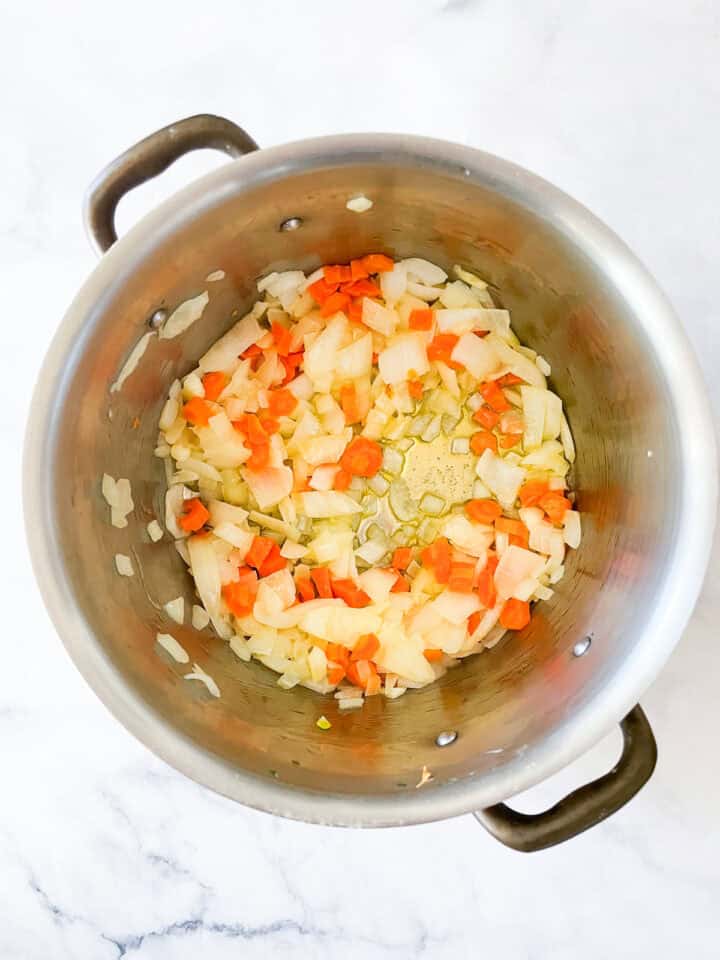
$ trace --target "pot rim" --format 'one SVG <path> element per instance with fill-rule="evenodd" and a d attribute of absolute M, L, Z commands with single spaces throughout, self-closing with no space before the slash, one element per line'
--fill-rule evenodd
<path fill-rule="evenodd" d="M 70 306 L 51 343 L 34 392 L 25 439 L 23 497 L 26 529 L 34 571 L 54 626 L 78 670 L 111 713 L 151 751 L 195 781 L 252 808 L 294 819 L 337 826 L 391 826 L 426 822 L 467 813 L 507 799 L 547 778 L 589 749 L 629 711 L 654 678 L 680 638 L 700 591 L 712 548 L 717 490 L 717 466 L 714 431 L 700 371 L 686 336 L 669 303 L 649 273 L 618 236 L 579 203 L 542 178 L 510 162 L 479 150 L 435 139 L 395 134 L 348 134 L 302 140 L 261 150 L 230 162 L 194 182 L 150 212 L 104 255 Z M 546 220 L 595 263 L 602 262 L 604 274 L 633 310 L 638 321 L 655 343 L 658 361 L 680 423 L 693 424 L 693 429 L 679 432 L 679 513 L 681 520 L 655 603 L 635 644 L 612 678 L 560 728 L 487 774 L 399 795 L 326 794 L 289 786 L 238 769 L 193 742 L 152 709 L 118 673 L 82 615 L 61 562 L 52 520 L 50 451 L 58 415 L 54 402 L 89 321 L 105 298 L 139 265 L 146 253 L 188 220 L 239 192 L 309 168 L 398 161 L 466 180 L 505 196 Z M 707 503 L 709 511 L 697 509 L 697 503 Z"/>

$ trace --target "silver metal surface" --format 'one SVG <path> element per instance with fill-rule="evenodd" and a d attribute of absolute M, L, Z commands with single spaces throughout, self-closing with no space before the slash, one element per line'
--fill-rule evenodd
<path fill-rule="evenodd" d="M 585 637 L 574 645 L 572 653 L 576 657 L 580 657 L 586 654 L 590 648 L 592 641 L 590 637 Z"/>
<path fill-rule="evenodd" d="M 454 743 L 458 735 L 456 731 L 443 731 L 437 735 L 435 742 L 438 747 L 445 747 Z"/>
<path fill-rule="evenodd" d="M 281 222 L 280 229 L 283 231 L 293 231 L 298 229 L 302 226 L 303 222 L 301 218 L 297 217 L 291 217 Z"/>
<path fill-rule="evenodd" d="M 197 781 L 248 805 L 293 818 L 344 825 L 387 825 L 435 820 L 498 803 L 549 776 L 595 743 L 634 706 L 679 639 L 700 589 L 712 539 L 716 489 L 714 440 L 699 372 L 677 319 L 653 280 L 618 238 L 581 206 L 541 179 L 503 160 L 465 147 L 408 136 L 356 135 L 317 139 L 258 151 L 209 174 L 163 204 L 110 249 L 79 293 L 53 340 L 34 397 L 25 451 L 25 511 L 32 558 L 44 597 L 63 642 L 87 681 L 113 713 L 152 750 Z M 283 692 L 263 666 L 241 663 L 210 633 L 172 626 L 172 632 L 222 689 L 219 701 L 207 698 L 154 645 L 155 631 L 167 627 L 161 605 L 170 597 L 193 594 L 184 565 L 167 541 L 145 543 L 144 524 L 161 513 L 164 474 L 153 454 L 158 416 L 171 381 L 191 369 L 199 356 L 255 298 L 254 279 L 269 271 L 341 262 L 373 250 L 473 268 L 488 279 L 522 339 L 550 360 L 553 385 L 565 402 L 579 453 L 574 474 L 585 534 L 551 600 L 538 605 L 529 628 L 450 672 L 437 684 L 394 701 L 371 697 L 363 710 L 339 714 L 334 702 L 298 688 Z M 152 340 L 136 372 L 112 395 L 107 390 L 159 303 L 172 307 L 207 288 L 203 278 L 220 268 L 226 277 L 209 286 L 210 300 L 201 320 L 176 340 Z M 127 530 L 112 529 L 99 489 L 102 472 L 130 478 L 136 507 Z M 115 552 L 133 553 L 137 576 L 117 578 L 112 564 Z M 373 208 L 360 215 L 347 210 L 345 200 L 360 193 L 373 197 Z M 435 748 L 438 730 L 459 731 L 453 750 Z M 593 633 L 592 656 L 572 656 L 576 643 Z M 287 217 L 302 217 L 303 230 L 277 231 Z M 433 781 L 415 789 L 424 764 L 432 771 Z M 314 725 L 322 712 L 333 722 L 326 732 Z"/>

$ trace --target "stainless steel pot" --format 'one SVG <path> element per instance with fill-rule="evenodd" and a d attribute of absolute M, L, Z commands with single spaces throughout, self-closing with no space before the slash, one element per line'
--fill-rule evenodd
<path fill-rule="evenodd" d="M 322 138 L 263 150 L 228 120 L 205 116 L 186 119 L 143 140 L 104 171 L 90 192 L 86 219 L 103 258 L 74 301 L 52 343 L 34 397 L 25 451 L 25 513 L 35 571 L 58 632 L 83 676 L 118 719 L 153 751 L 195 780 L 245 804 L 284 816 L 330 824 L 376 826 L 430 821 L 471 811 L 504 842 L 521 849 L 537 849 L 573 835 L 620 807 L 648 778 L 656 761 L 653 734 L 636 703 L 673 648 L 693 608 L 708 560 L 716 498 L 715 444 L 700 374 L 673 311 L 651 278 L 619 239 L 582 207 L 545 181 L 497 157 L 441 141 L 394 135 L 356 135 Z M 555 388 L 564 399 L 578 449 L 575 477 L 585 536 L 552 600 L 539 605 L 529 628 L 451 672 L 435 685 L 392 702 L 373 697 L 362 711 L 340 716 L 332 703 L 300 688 L 283 692 L 263 666 L 239 663 L 223 642 L 188 628 L 171 628 L 191 654 L 220 684 L 222 699 L 209 701 L 181 677 L 185 670 L 158 655 L 154 632 L 168 627 L 160 604 L 192 589 L 183 564 L 168 541 L 149 543 L 144 524 L 162 514 L 163 470 L 153 453 L 158 415 L 168 388 L 254 298 L 254 280 L 269 270 L 341 261 L 375 250 L 473 268 L 491 281 L 521 337 L 551 361 Z M 501 803 L 575 759 L 624 717 L 625 748 L 616 770 L 535 818 L 517 814 Z M 237 159 L 171 198 L 117 242 L 112 219 L 121 195 L 197 147 L 218 147 Z M 108 389 L 135 344 L 162 312 L 210 287 L 210 302 L 201 320 L 177 340 L 152 339 L 138 369 L 117 393 Z M 130 478 L 137 508 L 126 531 L 112 528 L 99 490 L 102 472 Z M 138 573 L 132 580 L 115 575 L 114 553 L 133 553 Z M 363 192 L 375 205 L 361 216 L 346 209 L 347 199 Z M 327 732 L 314 725 L 321 712 L 333 721 Z M 416 790 L 423 765 L 435 779 Z M 209 286 L 204 278 L 220 268 L 226 278 Z"/>

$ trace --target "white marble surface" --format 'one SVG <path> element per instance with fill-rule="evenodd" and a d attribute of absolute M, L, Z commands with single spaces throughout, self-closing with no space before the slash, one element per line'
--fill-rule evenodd
<path fill-rule="evenodd" d="M 469 817 L 428 826 L 376 832 L 337 831 L 286 822 L 243 809 L 196 786 L 155 759 L 108 716 L 66 658 L 41 605 L 27 559 L 19 508 L 19 460 L 30 391 L 44 348 L 71 297 L 94 264 L 78 215 L 84 187 L 105 162 L 141 136 L 179 117 L 202 111 L 221 113 L 244 124 L 262 145 L 329 132 L 378 129 L 426 133 L 479 146 L 529 166 L 583 201 L 625 237 L 667 288 L 700 354 L 717 412 L 720 398 L 718 312 L 720 17 L 714 0 L 606 2 L 415 0 L 355 3 L 127 1 L 123 5 L 29 0 L 23 4 L 0 3 L 2 122 L 0 129 L 0 255 L 4 306 L 0 334 L 6 373 L 0 378 L 5 546 L 0 561 L 5 626 L 0 683 L 0 956 L 2 960 L 237 957 L 457 960 L 486 955 L 500 960 L 715 957 L 720 953 L 720 774 L 718 768 L 718 553 L 694 618 L 672 660 L 643 700 L 661 743 L 658 771 L 639 798 L 611 820 L 568 845 L 529 858 L 502 849 Z M 128 223 L 173 189 L 222 160 L 206 154 L 187 159 L 123 204 L 121 223 Z M 619 741 L 614 736 L 527 801 L 536 806 L 610 763 Z"/>

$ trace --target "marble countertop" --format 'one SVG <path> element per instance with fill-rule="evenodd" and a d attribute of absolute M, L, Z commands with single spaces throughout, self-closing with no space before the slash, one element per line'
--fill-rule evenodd
<path fill-rule="evenodd" d="M 0 131 L 0 258 L 5 306 L 0 339 L 8 366 L 2 380 L 3 502 L 19 504 L 22 433 L 33 384 L 47 341 L 94 261 L 80 223 L 81 196 L 95 173 L 126 146 L 165 123 L 196 112 L 214 112 L 237 120 L 263 145 L 341 130 L 394 130 L 428 134 L 482 147 L 539 172 L 586 204 L 626 239 L 667 289 L 699 353 L 717 415 L 720 400 L 718 312 L 720 15 L 712 0 L 683 4 L 612 0 L 600 3 L 403 0 L 357 4 L 277 2 L 124 3 L 120 11 L 79 0 L 31 0 L 1 8 L 3 121 Z M 720 647 L 717 639 L 719 550 L 694 616 L 673 658 L 643 700 L 660 744 L 659 766 L 647 789 L 615 817 L 569 844 L 528 858 L 497 845 L 470 816 L 426 826 L 380 831 L 342 831 L 287 822 L 244 809 L 197 786 L 155 759 L 108 715 L 69 662 L 42 607 L 29 567 L 19 507 L 7 515 L 0 564 L 5 622 L 0 689 L 0 959 L 5 960 L 160 960 L 185 957 L 376 960 L 423 957 L 450 960 L 486 955 L 499 960 L 718 957 L 720 925 L 720 773 L 718 758 Z M 203 153 L 186 159 L 122 204 L 120 228 L 222 158 Z M 534 810 L 612 764 L 620 743 L 617 733 L 523 801 Z"/>

